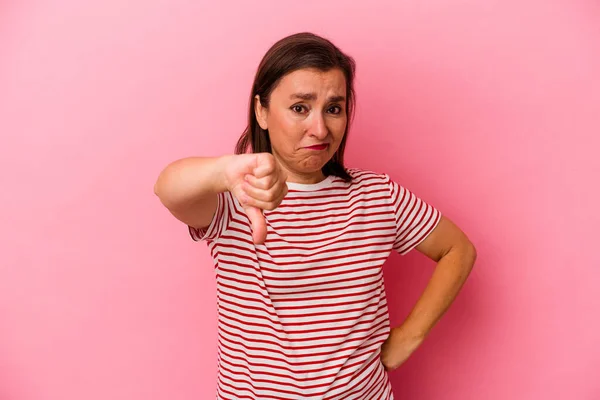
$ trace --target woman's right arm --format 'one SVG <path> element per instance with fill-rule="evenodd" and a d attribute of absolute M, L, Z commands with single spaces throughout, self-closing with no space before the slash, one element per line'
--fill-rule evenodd
<path fill-rule="evenodd" d="M 205 228 L 210 224 L 217 207 L 217 194 L 228 190 L 225 170 L 228 160 L 231 156 L 224 156 L 220 157 L 191 157 L 174 161 L 162 170 L 154 186 L 154 191 L 162 203 L 177 219 L 190 226 L 198 229 Z"/>
<path fill-rule="evenodd" d="M 203 229 L 210 226 L 218 205 L 218 194 L 228 191 L 237 199 L 251 223 L 253 238 L 256 243 L 263 243 L 267 233 L 266 223 L 262 210 L 273 210 L 279 205 L 287 193 L 286 174 L 270 152 L 253 154 L 229 155 L 211 158 L 192 157 L 179 160 L 168 165 L 160 174 L 154 188 L 155 193 L 166 207 L 175 217 L 189 226 L 198 229 Z"/>

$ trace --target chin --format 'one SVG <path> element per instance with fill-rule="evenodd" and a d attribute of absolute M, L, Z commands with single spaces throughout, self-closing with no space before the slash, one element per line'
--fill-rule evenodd
<path fill-rule="evenodd" d="M 297 162 L 296 164 L 298 171 L 304 174 L 312 174 L 321 172 L 323 167 L 331 160 L 332 156 L 323 154 L 318 156 L 317 155 L 313 155 L 302 160 Z"/>

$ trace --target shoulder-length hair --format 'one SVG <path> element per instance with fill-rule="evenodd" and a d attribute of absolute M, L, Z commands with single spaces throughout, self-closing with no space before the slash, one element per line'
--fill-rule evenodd
<path fill-rule="evenodd" d="M 258 94 L 262 107 L 268 107 L 271 94 L 279 82 L 285 75 L 297 70 L 307 68 L 314 68 L 324 71 L 339 68 L 345 74 L 346 88 L 346 107 L 347 123 L 343 138 L 336 152 L 322 169 L 324 176 L 334 175 L 350 182 L 351 178 L 344 165 L 344 154 L 349 128 L 354 115 L 355 103 L 354 81 L 356 65 L 353 58 L 345 54 L 330 41 L 312 33 L 304 32 L 288 36 L 278 41 L 267 51 L 259 65 L 254 80 L 250 96 L 248 115 L 248 124 L 236 145 L 235 154 L 243 154 L 249 151 L 253 153 L 267 152 L 272 153 L 271 143 L 268 130 L 263 130 L 258 123 L 255 111 L 255 98 Z"/>

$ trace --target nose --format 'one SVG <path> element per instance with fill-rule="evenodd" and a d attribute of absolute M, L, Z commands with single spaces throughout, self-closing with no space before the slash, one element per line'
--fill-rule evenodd
<path fill-rule="evenodd" d="M 312 120 L 309 129 L 309 134 L 321 140 L 325 139 L 328 134 L 328 130 L 323 115 L 320 113 L 314 113 L 312 116 Z"/>

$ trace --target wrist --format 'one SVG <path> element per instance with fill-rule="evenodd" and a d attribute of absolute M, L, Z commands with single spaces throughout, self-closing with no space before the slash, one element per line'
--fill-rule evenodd
<path fill-rule="evenodd" d="M 214 163 L 214 168 L 212 172 L 213 180 L 213 188 L 216 193 L 220 193 L 228 191 L 231 191 L 232 188 L 230 178 L 228 173 L 227 168 L 231 161 L 232 155 L 226 155 L 215 158 Z"/>
<path fill-rule="evenodd" d="M 396 334 L 401 337 L 403 341 L 413 343 L 417 346 L 424 341 L 427 335 L 425 331 L 414 326 L 407 322 L 404 322 L 403 324 L 393 329 L 398 332 Z"/>

